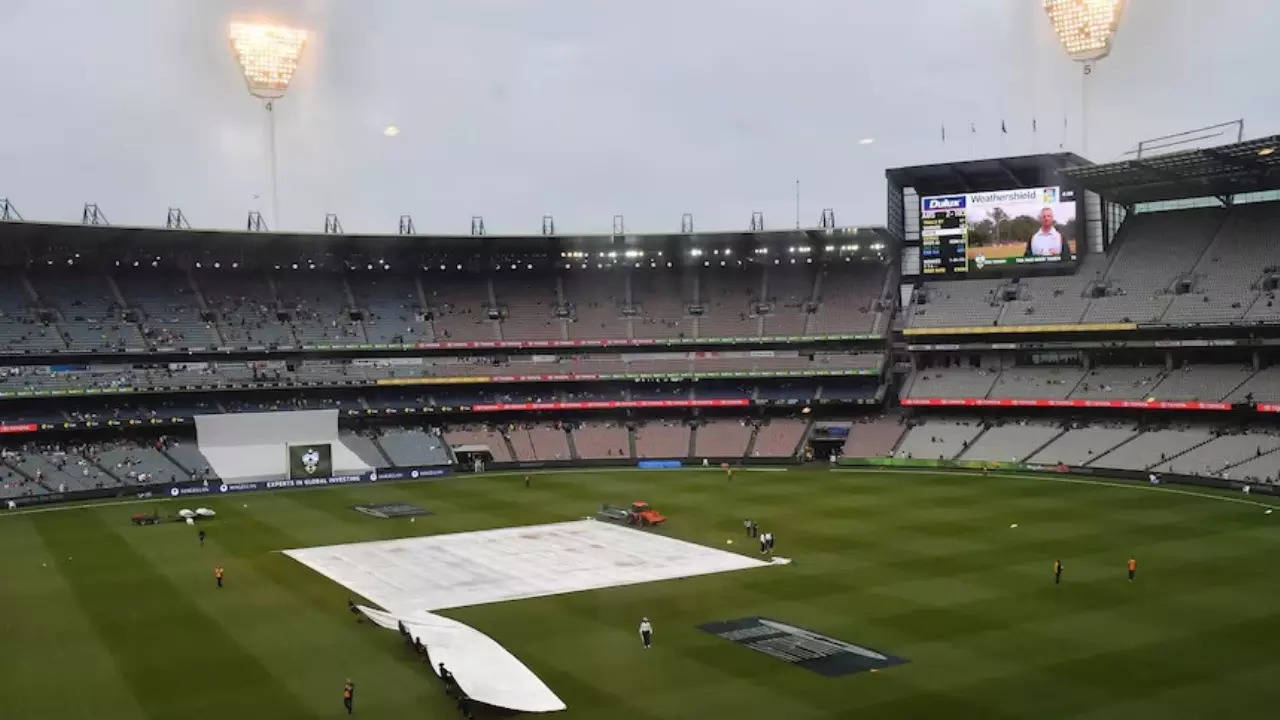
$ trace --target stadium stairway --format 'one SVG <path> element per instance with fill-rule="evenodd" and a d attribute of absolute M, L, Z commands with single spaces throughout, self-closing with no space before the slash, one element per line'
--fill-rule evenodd
<path fill-rule="evenodd" d="M 1255 307 L 1258 307 L 1260 302 L 1261 303 L 1268 300 L 1268 294 L 1265 292 L 1259 292 L 1251 302 L 1244 310 L 1243 317 L 1247 318 L 1250 317 L 1253 312 Z"/>
<path fill-rule="evenodd" d="M 997 316 L 993 324 L 998 326 L 1003 324 L 1004 317 L 1009 307 L 1009 303 L 1005 302 L 1001 302 L 999 312 L 998 310 Z"/>
<path fill-rule="evenodd" d="M 130 304 L 125 298 L 121 290 L 115 277 L 109 273 L 105 273 L 106 284 L 110 292 L 112 297 L 120 308 L 129 308 Z"/>
<path fill-rule="evenodd" d="M 381 458 L 386 462 L 388 467 L 395 467 L 396 463 L 392 459 L 390 455 L 381 442 L 381 434 L 375 434 L 372 439 L 372 443 L 374 447 L 378 452 Z"/>
<path fill-rule="evenodd" d="M 34 305 L 39 306 L 42 304 L 39 295 L 30 279 L 25 272 L 19 275 L 19 277 L 25 294 L 28 300 Z"/>
<path fill-rule="evenodd" d="M 44 489 L 47 493 L 52 493 L 56 490 L 44 481 L 40 481 L 21 467 L 21 463 L 13 463 L 3 462 L 2 464 L 24 478 L 29 482 L 33 483 Z"/>
<path fill-rule="evenodd" d="M 791 453 L 790 457 L 795 458 L 799 456 L 801 448 L 803 448 L 809 440 L 814 426 L 814 418 L 810 415 L 807 420 L 806 425 Z"/>
<path fill-rule="evenodd" d="M 1145 434 L 1145 430 L 1140 431 L 1098 454 L 1086 461 L 1082 466 L 1092 466 L 1099 460 Z"/>
<path fill-rule="evenodd" d="M 1203 247 L 1193 263 L 1186 269 L 1184 274 L 1189 277 L 1194 277 L 1193 273 L 1200 267 L 1205 257 L 1211 250 L 1215 248 L 1215 242 L 1230 217 L 1230 211 L 1221 214 L 1214 229 L 1209 235 L 1209 240 Z M 1159 321 L 1164 322 L 1166 316 L 1174 306 L 1174 302 L 1171 300 L 1159 317 Z"/>
<path fill-rule="evenodd" d="M 520 457 L 517 453 L 513 444 L 507 432 L 504 430 L 499 433 L 502 438 L 510 458 L 517 461 Z"/>
<path fill-rule="evenodd" d="M 986 425 L 979 432 L 966 442 L 962 444 L 961 449 L 950 458 L 948 459 L 953 461 L 957 460 L 965 453 L 994 426 Z"/>
<path fill-rule="evenodd" d="M 815 274 L 813 286 L 808 301 L 808 306 L 817 308 L 826 271 L 827 270 L 823 269 Z M 805 312 L 802 335 L 807 335 L 812 331 L 812 327 L 814 320 L 814 313 L 809 312 Z"/>
<path fill-rule="evenodd" d="M 581 458 L 576 447 L 576 444 L 572 432 L 567 429 L 565 430 L 567 441 L 567 445 L 570 452 L 570 458 L 575 461 L 581 460 Z"/>
<path fill-rule="evenodd" d="M 125 318 L 128 311 L 134 309 L 125 297 L 114 275 L 110 273 L 103 273 L 106 285 L 118 307 L 118 315 L 121 325 L 132 325 L 137 331 L 138 337 L 143 339 L 144 348 L 147 343 L 142 321 L 143 314 L 139 309 L 134 316 L 139 319 L 134 322 L 127 322 Z"/>
<path fill-rule="evenodd" d="M 119 484 L 123 485 L 127 484 L 126 480 L 120 476 L 115 474 L 112 468 L 107 464 L 102 463 L 99 459 L 85 458 L 96 468 L 103 472 L 105 476 L 114 480 Z"/>
<path fill-rule="evenodd" d="M 1073 397 L 1075 392 L 1080 388 L 1086 378 L 1089 377 L 1089 372 L 1087 371 L 1082 373 L 1080 377 L 1064 397 L 1068 398 Z"/>
<path fill-rule="evenodd" d="M 213 317 L 206 298 L 196 280 L 194 273 L 189 268 L 186 273 L 187 285 L 191 290 L 196 301 L 198 309 L 202 318 Z M 225 337 L 220 326 L 220 322 L 221 318 L 215 318 L 215 321 L 208 323 L 216 338 L 219 345 L 222 346 L 227 345 Z"/>
<path fill-rule="evenodd" d="M 195 469 L 187 467 L 170 454 L 167 448 L 161 446 L 156 449 L 161 455 L 180 470 L 187 475 L 188 478 L 194 478 L 196 473 Z"/>
<path fill-rule="evenodd" d="M 428 311 L 430 307 L 422 282 L 422 275 L 418 273 L 413 273 L 413 281 L 415 296 L 417 298 L 418 306 L 425 315 L 425 326 L 429 330 L 431 338 L 439 339 L 440 335 L 435 326 L 434 321 L 434 315 Z"/>
<path fill-rule="evenodd" d="M 688 447 L 686 453 L 686 458 L 693 458 L 697 457 L 696 448 L 696 441 L 699 425 L 693 423 L 690 427 Z"/>
<path fill-rule="evenodd" d="M 1192 445 L 1174 454 L 1161 458 L 1157 461 L 1144 467 L 1144 471 L 1149 471 L 1159 465 L 1171 462 L 1217 439 L 1220 436 L 1213 435 L 1200 442 Z"/>
<path fill-rule="evenodd" d="M 1248 375 L 1239 383 L 1233 387 L 1219 399 L 1225 401 L 1233 396 L 1238 390 L 1256 377 L 1262 370 L 1256 370 Z"/>
<path fill-rule="evenodd" d="M 341 277 L 343 293 L 347 304 L 347 309 L 348 313 L 353 310 L 360 310 L 359 304 L 356 300 L 354 292 L 346 273 L 341 273 Z M 356 323 L 360 333 L 359 339 L 366 343 L 370 342 L 366 326 L 364 312 L 360 312 L 360 321 Z"/>
<path fill-rule="evenodd" d="M 636 443 L 636 432 L 634 427 L 628 426 L 627 430 L 628 436 L 628 449 L 630 458 L 634 459 L 638 458 Z"/>
<path fill-rule="evenodd" d="M 752 430 L 750 434 L 744 455 L 746 457 L 752 457 L 760 429 L 760 424 L 753 424 Z"/>
<path fill-rule="evenodd" d="M 1227 472 L 1240 466 L 1248 464 L 1260 459 L 1269 457 L 1280 454 L 1280 446 L 1264 452 L 1260 455 L 1256 455 L 1227 465 L 1218 469 L 1218 473 L 1222 473 Z"/>
<path fill-rule="evenodd" d="M 1058 433 L 1042 444 L 1034 449 L 1029 453 L 1019 458 L 1019 463 L 1025 463 L 1030 459 L 1056 441 L 1066 433 L 1068 429 L 1064 427 L 1060 429 Z"/>

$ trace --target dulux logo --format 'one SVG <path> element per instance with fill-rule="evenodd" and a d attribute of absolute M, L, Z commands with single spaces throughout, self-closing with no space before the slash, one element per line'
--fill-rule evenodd
<path fill-rule="evenodd" d="M 926 200 L 926 210 L 956 209 L 964 206 L 964 196 L 953 196 L 951 197 L 944 197 L 930 198 Z"/>

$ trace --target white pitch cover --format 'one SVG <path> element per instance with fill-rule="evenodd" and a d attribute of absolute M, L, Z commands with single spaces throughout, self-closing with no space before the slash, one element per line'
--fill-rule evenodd
<path fill-rule="evenodd" d="M 284 553 L 397 615 L 497 602 L 769 566 L 758 559 L 592 519 L 567 522 L 289 550 Z"/>
<path fill-rule="evenodd" d="M 770 566 L 760 560 L 647 532 L 592 520 L 578 521 L 288 550 L 283 553 L 386 609 L 359 608 L 377 624 L 394 630 L 398 620 L 426 644 L 434 670 L 443 661 L 465 693 L 480 702 L 525 712 L 550 712 L 565 709 L 564 703 L 521 662 L 485 634 L 427 611 Z"/>
<path fill-rule="evenodd" d="M 411 635 L 426 645 L 432 671 L 438 674 L 442 662 L 468 697 L 493 706 L 524 712 L 553 712 L 567 709 L 565 703 L 530 670 L 513 655 L 490 637 L 464 624 L 442 616 L 420 612 L 404 618 L 362 606 L 357 607 L 380 627 L 397 630 L 397 621 L 403 622 Z"/>

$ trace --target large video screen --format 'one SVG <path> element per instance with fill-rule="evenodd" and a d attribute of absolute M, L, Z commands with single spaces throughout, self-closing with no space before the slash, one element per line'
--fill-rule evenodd
<path fill-rule="evenodd" d="M 1073 191 L 1055 187 L 1038 187 L 975 193 L 921 197 L 921 271 L 925 274 L 969 274 L 1044 267 L 1056 263 L 1073 263 L 1077 258 L 1079 227 L 1077 220 L 1077 203 Z"/>

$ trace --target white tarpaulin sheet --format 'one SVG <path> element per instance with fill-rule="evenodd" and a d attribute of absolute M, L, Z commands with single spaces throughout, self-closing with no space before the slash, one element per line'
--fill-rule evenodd
<path fill-rule="evenodd" d="M 328 444 L 331 448 L 332 467 L 335 475 L 345 475 L 371 470 L 370 466 L 338 439 L 338 411 L 334 409 L 319 410 L 201 415 L 195 417 L 198 447 L 220 479 L 229 483 L 287 477 L 287 445 L 292 444 Z"/>
<path fill-rule="evenodd" d="M 566 705 L 539 678 L 508 651 L 488 636 L 468 626 L 448 618 L 422 611 L 406 619 L 360 605 L 360 610 L 378 625 L 388 629 L 397 629 L 397 620 L 403 621 L 411 636 L 425 643 L 433 672 L 439 675 L 439 667 L 442 662 L 468 697 L 488 705 L 524 712 L 552 712 L 566 709 Z"/>
<path fill-rule="evenodd" d="M 288 550 L 284 553 L 397 615 L 404 616 L 417 611 L 467 606 L 768 566 L 760 560 L 602 521 L 583 520 L 559 523 Z"/>
<path fill-rule="evenodd" d="M 383 628 L 396 629 L 397 619 L 427 646 L 434 671 L 442 661 L 465 693 L 479 702 L 525 712 L 549 712 L 565 709 L 564 703 L 527 667 L 491 638 L 458 622 L 427 611 L 769 566 L 760 560 L 647 532 L 590 520 L 287 550 L 285 554 L 388 610 L 360 609 Z"/>

